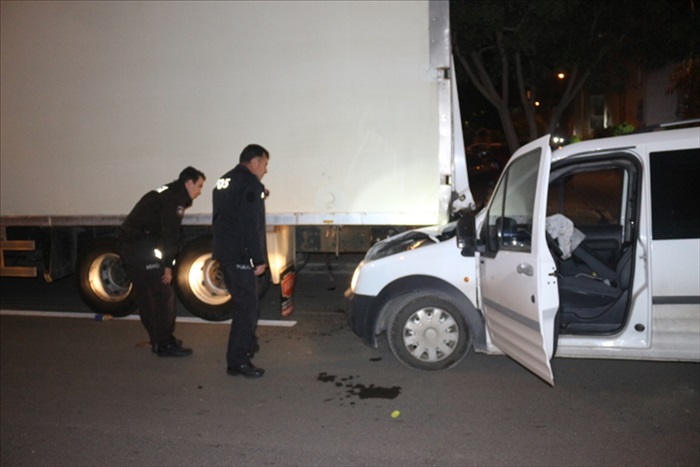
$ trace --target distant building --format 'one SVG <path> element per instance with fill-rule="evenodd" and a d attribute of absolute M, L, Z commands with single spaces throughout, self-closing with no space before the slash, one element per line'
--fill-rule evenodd
<path fill-rule="evenodd" d="M 658 70 L 646 71 L 639 68 L 631 70 L 629 79 L 620 90 L 601 94 L 590 93 L 584 90 L 572 104 L 567 125 L 571 135 L 585 139 L 605 133 L 606 129 L 626 123 L 638 128 L 659 123 L 671 122 L 683 119 L 681 110 L 683 98 L 678 92 L 671 92 L 673 64 Z"/>

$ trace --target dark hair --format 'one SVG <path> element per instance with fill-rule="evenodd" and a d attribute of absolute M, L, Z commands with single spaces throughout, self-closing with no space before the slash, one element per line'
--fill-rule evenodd
<path fill-rule="evenodd" d="M 198 170 L 193 167 L 189 166 L 182 171 L 179 176 L 178 180 L 184 184 L 189 180 L 193 181 L 195 183 L 201 178 L 204 180 L 206 180 L 204 173 Z"/>
<path fill-rule="evenodd" d="M 269 160 L 269 154 L 267 150 L 261 146 L 256 144 L 250 144 L 244 148 L 240 155 L 239 160 L 240 163 L 247 163 L 257 157 L 267 157 Z"/>

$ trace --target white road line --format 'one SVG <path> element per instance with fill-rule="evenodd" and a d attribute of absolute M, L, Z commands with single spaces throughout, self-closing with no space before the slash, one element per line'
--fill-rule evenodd
<path fill-rule="evenodd" d="M 103 315 L 88 313 L 51 311 L 13 310 L 4 310 L 0 310 L 0 315 L 15 316 L 29 316 L 59 318 L 72 318 L 89 319 L 99 321 L 101 316 L 104 319 Z M 209 321 L 196 317 L 176 317 L 177 323 L 214 324 L 230 324 L 230 320 L 222 321 Z M 296 325 L 297 321 L 277 320 L 259 320 L 257 325 L 262 326 L 287 327 L 292 327 Z M 139 320 L 139 315 L 129 315 L 121 318 L 114 318 L 120 320 Z"/>

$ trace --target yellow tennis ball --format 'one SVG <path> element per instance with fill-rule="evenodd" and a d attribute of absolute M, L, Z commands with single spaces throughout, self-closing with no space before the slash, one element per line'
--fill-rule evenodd
<path fill-rule="evenodd" d="M 391 413 L 391 417 L 394 418 L 398 418 L 400 416 L 400 412 L 399 410 L 395 410 Z"/>

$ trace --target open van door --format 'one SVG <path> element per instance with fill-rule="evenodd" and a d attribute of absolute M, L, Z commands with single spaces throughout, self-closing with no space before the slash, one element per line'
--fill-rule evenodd
<path fill-rule="evenodd" d="M 551 152 L 548 135 L 526 145 L 515 153 L 499 181 L 490 202 L 480 235 L 484 243 L 484 250 L 480 257 L 480 278 L 482 297 L 482 307 L 491 339 L 498 348 L 550 384 L 554 384 L 550 361 L 554 351 L 554 320 L 559 304 L 555 263 L 548 249 L 545 234 L 545 221 Z"/>

